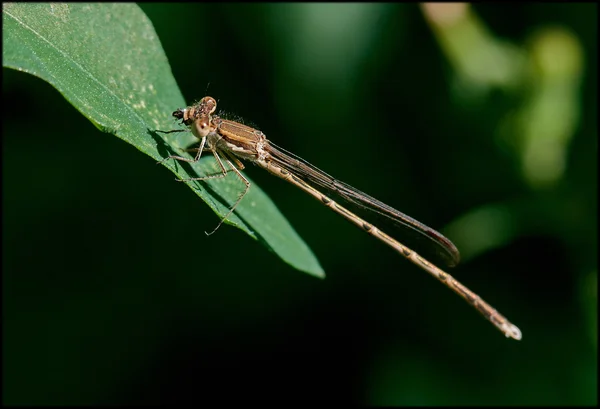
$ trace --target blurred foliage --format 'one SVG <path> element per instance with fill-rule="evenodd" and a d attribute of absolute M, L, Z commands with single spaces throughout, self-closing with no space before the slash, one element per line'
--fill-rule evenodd
<path fill-rule="evenodd" d="M 426 5 L 316 4 L 142 4 L 161 41 L 175 77 L 188 102 L 208 94 L 218 99 L 219 107 L 259 127 L 270 139 L 330 173 L 448 235 L 462 252 L 462 262 L 452 273 L 506 315 L 523 330 L 523 341 L 508 340 L 456 296 L 408 262 L 289 185 L 251 166 L 245 171 L 267 192 L 321 261 L 328 277 L 323 282 L 296 271 L 238 230 L 225 225 L 209 238 L 202 233 L 218 222 L 213 212 L 151 159 L 108 134 L 101 133 L 47 83 L 28 75 L 3 68 L 3 399 L 6 404 L 84 404 L 186 402 L 215 399 L 343 400 L 366 404 L 405 405 L 597 405 L 597 4 Z M 173 214 L 187 222 L 173 225 Z M 169 200 L 156 202 L 156 192 Z"/>

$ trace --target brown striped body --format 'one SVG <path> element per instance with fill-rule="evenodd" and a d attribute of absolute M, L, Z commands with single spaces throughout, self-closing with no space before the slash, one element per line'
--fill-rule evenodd
<path fill-rule="evenodd" d="M 407 228 L 421 235 L 447 257 L 445 259 L 450 266 L 459 262 L 459 254 L 454 244 L 440 233 L 354 188 L 333 178 L 302 159 L 273 145 L 261 131 L 237 122 L 223 119 L 213 114 L 216 109 L 216 101 L 210 97 L 204 97 L 199 103 L 184 109 L 176 110 L 173 115 L 189 126 L 192 132 L 201 142 L 194 160 L 178 156 L 170 156 L 164 160 L 171 158 L 191 162 L 198 161 L 203 150 L 208 150 L 212 152 L 222 171 L 220 175 L 214 175 L 188 180 L 203 180 L 216 177 L 225 177 L 229 171 L 234 171 L 247 187 L 217 227 L 228 218 L 250 187 L 250 183 L 239 171 L 245 167 L 240 160 L 251 161 L 276 176 L 285 180 L 301 189 L 356 226 L 389 246 L 403 256 L 439 280 L 471 305 L 508 337 L 518 340 L 522 337 L 520 330 L 475 293 L 423 257 L 314 188 L 310 183 L 334 192 L 344 199 L 387 217 Z M 230 169 L 225 168 L 223 161 L 229 165 Z"/>

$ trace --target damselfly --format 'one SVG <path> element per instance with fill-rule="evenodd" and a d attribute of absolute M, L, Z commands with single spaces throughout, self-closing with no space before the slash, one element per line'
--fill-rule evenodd
<path fill-rule="evenodd" d="M 522 335 L 520 330 L 480 297 L 454 278 L 417 253 L 320 192 L 315 186 L 336 194 L 349 202 L 362 208 L 385 216 L 426 242 L 428 248 L 441 255 L 450 267 L 459 262 L 459 253 L 454 244 L 440 233 L 412 218 L 366 194 L 334 178 L 297 156 L 273 144 L 261 131 L 231 120 L 224 119 L 214 114 L 217 105 L 215 99 L 207 96 L 192 106 L 174 111 L 173 116 L 190 128 L 170 131 L 158 131 L 163 133 L 180 132 L 190 130 L 200 142 L 199 147 L 191 150 L 197 152 L 193 159 L 175 155 L 169 156 L 159 163 L 172 159 L 189 162 L 197 162 L 204 150 L 212 153 L 221 170 L 218 174 L 184 180 L 203 180 L 226 176 L 230 171 L 235 173 L 245 185 L 244 190 L 229 211 L 221 220 L 213 232 L 230 216 L 252 185 L 240 171 L 245 168 L 240 159 L 251 162 L 296 186 L 372 236 L 386 244 L 406 258 L 436 278 L 464 299 L 508 337 L 520 340 Z"/>

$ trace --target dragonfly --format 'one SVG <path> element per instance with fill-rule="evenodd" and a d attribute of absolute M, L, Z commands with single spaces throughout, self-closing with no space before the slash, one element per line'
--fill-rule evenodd
<path fill-rule="evenodd" d="M 403 231 L 425 243 L 425 250 L 437 255 L 450 267 L 458 264 L 460 258 L 458 249 L 451 241 L 439 232 L 324 172 L 298 156 L 274 144 L 259 130 L 235 121 L 225 119 L 215 114 L 217 103 L 214 98 L 207 96 L 196 103 L 185 108 L 176 110 L 171 114 L 187 128 L 168 131 L 157 131 L 166 134 L 174 132 L 191 132 L 199 141 L 199 147 L 185 150 L 197 153 L 193 158 L 171 155 L 157 163 L 163 163 L 170 159 L 193 163 L 198 162 L 203 152 L 211 152 L 220 169 L 219 173 L 206 176 L 176 180 L 183 181 L 201 181 L 214 178 L 223 178 L 232 172 L 242 181 L 245 187 L 234 204 L 210 234 L 214 233 L 232 213 L 250 189 L 251 184 L 241 172 L 245 167 L 242 161 L 251 162 L 300 189 L 371 236 L 382 242 L 413 263 L 434 277 L 462 298 L 473 307 L 508 338 L 519 340 L 523 337 L 520 329 L 513 324 L 489 304 L 463 284 L 412 249 L 402 243 L 321 192 L 318 188 L 333 194 L 362 209 L 385 217 L 401 227 Z"/>

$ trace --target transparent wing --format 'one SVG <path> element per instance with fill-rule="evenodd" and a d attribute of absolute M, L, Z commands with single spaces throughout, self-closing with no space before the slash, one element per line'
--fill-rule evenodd
<path fill-rule="evenodd" d="M 451 267 L 457 265 L 460 260 L 459 251 L 451 241 L 440 233 L 433 229 L 357 189 L 332 177 L 294 154 L 281 148 L 269 141 L 269 152 L 276 163 L 302 179 L 335 194 L 350 203 L 362 209 L 384 216 L 399 227 L 398 231 L 400 241 L 426 258 L 432 258 L 442 262 Z"/>

